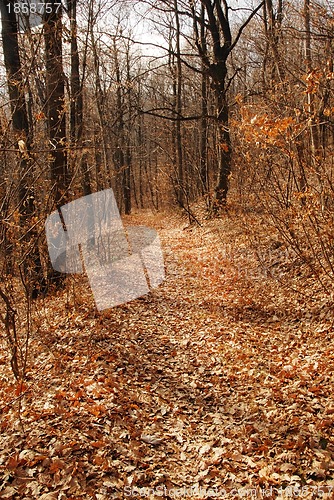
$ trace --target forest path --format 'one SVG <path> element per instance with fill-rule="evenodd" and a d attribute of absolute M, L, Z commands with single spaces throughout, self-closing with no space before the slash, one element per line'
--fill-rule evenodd
<path fill-rule="evenodd" d="M 113 498 L 224 498 L 233 497 L 280 498 L 277 488 L 294 485 L 304 498 L 316 498 L 314 491 L 324 485 L 330 491 L 334 469 L 332 432 L 334 405 L 332 390 L 333 375 L 332 332 L 326 322 L 314 324 L 301 316 L 297 301 L 290 300 L 291 312 L 279 286 L 255 262 L 234 220 L 207 221 L 200 227 L 185 227 L 185 223 L 171 216 L 139 215 L 124 219 L 130 224 L 154 225 L 160 234 L 166 263 L 166 281 L 148 295 L 113 309 L 99 313 L 93 312 L 87 285 L 75 278 L 66 295 L 60 292 L 39 309 L 39 328 L 31 346 L 35 364 L 30 370 L 21 413 L 25 431 L 20 428 L 15 407 L 7 406 L 0 451 L 5 495 L 18 491 L 17 496 L 0 496 L 4 498 L 56 498 L 108 499 Z M 16 386 L 8 384 L 7 399 L 11 397 Z"/>

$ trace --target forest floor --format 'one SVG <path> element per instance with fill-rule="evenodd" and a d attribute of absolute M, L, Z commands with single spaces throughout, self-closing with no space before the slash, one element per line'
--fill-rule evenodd
<path fill-rule="evenodd" d="M 27 377 L 23 387 L 18 386 L 11 372 L 5 337 L 0 342 L 0 485 L 0 499 L 45 499 L 202 498 L 334 498 L 334 394 L 333 313 L 329 297 L 319 293 L 315 296 L 295 294 L 272 277 L 269 271 L 275 269 L 277 278 L 290 274 L 283 244 L 271 238 L 267 228 L 263 227 L 262 251 L 263 261 L 261 266 L 236 214 L 231 212 L 213 220 L 202 220 L 202 226 L 188 226 L 184 219 L 175 215 L 143 212 L 124 219 L 126 224 L 156 227 L 161 238 L 166 266 L 166 281 L 148 295 L 109 310 L 97 312 L 87 282 L 82 278 L 69 278 L 67 290 L 36 301 Z M 297 273 L 289 281 L 298 289 L 298 280 L 308 278 Z"/>

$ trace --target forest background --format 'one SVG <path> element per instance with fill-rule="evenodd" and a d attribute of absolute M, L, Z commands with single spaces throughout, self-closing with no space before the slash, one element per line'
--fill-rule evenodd
<path fill-rule="evenodd" d="M 7 391 L 16 390 L 15 404 L 21 405 L 31 364 L 29 347 L 38 336 L 38 311 L 61 290 L 76 303 L 77 299 L 72 280 L 53 270 L 50 264 L 45 237 L 44 223 L 49 214 L 69 202 L 91 193 L 112 187 L 122 216 L 154 213 L 162 228 L 168 227 L 176 212 L 188 220 L 189 228 L 204 228 L 218 220 L 225 260 L 233 258 L 235 231 L 243 234 L 262 268 L 259 279 L 270 276 L 313 307 L 312 295 L 323 307 L 321 314 L 331 321 L 334 272 L 334 171 L 333 160 L 334 138 L 334 3 L 330 0 L 313 1 L 307 0 L 242 2 L 222 0 L 141 0 L 68 0 L 61 3 L 51 0 L 40 17 L 26 15 L 21 6 L 28 3 L 1 0 L 2 44 L 3 61 L 1 71 L 0 105 L 0 184 L 1 206 L 0 248 L 1 279 L 0 292 L 5 358 L 16 381 Z M 248 274 L 239 261 L 239 274 Z M 204 257 L 196 266 L 206 266 Z M 217 275 L 210 283 L 215 290 Z"/>

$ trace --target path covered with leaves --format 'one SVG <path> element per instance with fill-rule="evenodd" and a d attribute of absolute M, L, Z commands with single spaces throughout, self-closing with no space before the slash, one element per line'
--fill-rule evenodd
<path fill-rule="evenodd" d="M 67 291 L 36 303 L 36 326 L 31 343 L 30 369 L 21 392 L 10 371 L 5 339 L 2 338 L 0 356 L 1 376 L 0 498 L 26 499 L 217 498 L 288 498 L 292 496 L 304 498 L 333 498 L 334 478 L 333 316 L 330 307 L 330 297 L 303 297 L 292 294 L 271 278 L 265 267 L 260 266 L 237 223 L 237 216 L 230 215 L 192 227 L 173 216 L 141 214 L 125 219 L 125 223 L 155 226 L 161 236 L 166 264 L 166 281 L 149 295 L 113 309 L 97 313 L 87 284 L 82 278 L 70 279 Z M 270 241 L 269 236 L 262 244 L 269 250 L 268 268 L 274 266 L 284 272 L 283 246 Z"/>

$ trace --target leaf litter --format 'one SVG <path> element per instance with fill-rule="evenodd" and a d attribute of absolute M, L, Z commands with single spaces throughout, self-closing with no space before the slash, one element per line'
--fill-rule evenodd
<path fill-rule="evenodd" d="M 133 487 L 149 498 L 172 498 L 168 492 L 183 488 L 202 488 L 206 498 L 214 498 L 214 492 L 225 489 L 227 499 L 236 491 L 252 491 L 261 498 L 283 498 L 289 487 L 305 493 L 303 498 L 332 498 L 331 491 L 334 484 L 334 440 L 332 434 L 334 418 L 333 377 L 333 314 L 321 295 L 306 300 L 296 296 L 263 271 L 251 252 L 247 239 L 233 214 L 220 219 L 205 221 L 202 227 L 188 226 L 177 216 L 140 213 L 124 219 L 127 223 L 154 226 L 160 234 L 166 262 L 166 281 L 148 295 L 113 309 L 96 313 L 87 281 L 82 277 L 69 278 L 67 290 L 35 303 L 35 329 L 30 348 L 30 367 L 22 394 L 18 392 L 10 370 L 4 336 L 0 348 L 1 377 L 0 498 L 95 499 L 126 498 Z M 17 403 L 19 397 L 21 402 L 20 416 Z"/>

